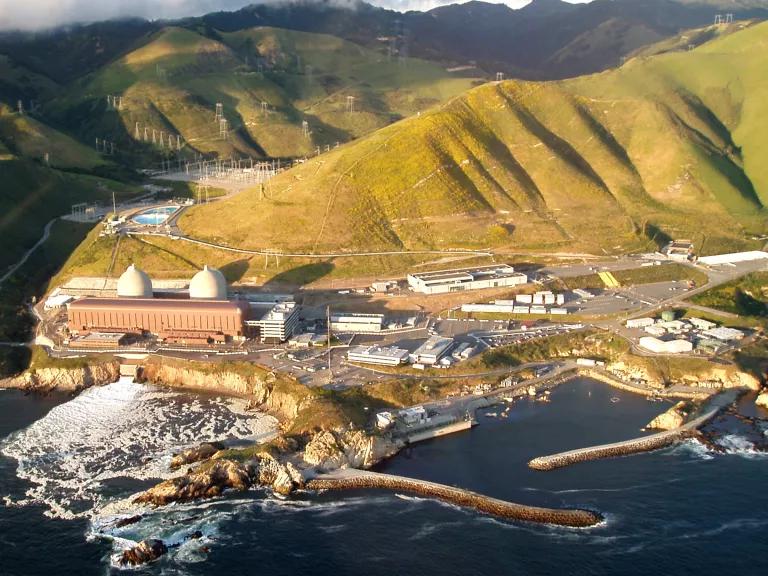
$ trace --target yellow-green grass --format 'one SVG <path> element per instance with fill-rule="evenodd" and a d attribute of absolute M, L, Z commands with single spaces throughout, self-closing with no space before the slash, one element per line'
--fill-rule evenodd
<path fill-rule="evenodd" d="M 62 172 L 20 159 L 0 161 L 0 180 L 2 187 L 0 198 L 0 233 L 3 239 L 3 250 L 0 256 L 0 270 L 12 264 L 41 237 L 45 224 L 52 219 L 70 212 L 72 204 L 99 201 L 103 203 L 111 202 L 113 191 L 120 198 L 136 194 L 138 190 L 130 186 L 92 176 Z"/>
<path fill-rule="evenodd" d="M 191 30 L 171 26 L 160 31 L 144 45 L 86 78 L 79 86 L 70 88 L 51 107 L 53 113 L 64 118 L 69 110 L 83 106 L 83 93 L 92 101 L 101 101 L 97 114 L 88 116 L 91 130 L 117 132 L 125 146 L 140 148 L 134 140 L 136 123 L 182 137 L 189 151 L 229 155 L 305 156 L 320 148 L 349 140 L 465 91 L 473 80 L 455 77 L 434 63 L 410 58 L 402 64 L 386 62 L 382 54 L 330 36 L 270 28 L 260 28 L 222 35 L 222 42 L 207 38 Z M 227 140 L 220 139 L 214 112 L 216 102 L 222 102 L 231 133 Z M 106 110 L 106 96 L 112 94 L 123 95 L 123 110 Z M 346 113 L 347 95 L 356 96 L 355 113 Z M 309 121 L 311 137 L 302 137 L 302 120 Z M 267 66 L 258 71 L 256 49 Z M 262 112 L 262 101 L 268 105 L 268 114 Z"/>
<path fill-rule="evenodd" d="M 621 286 L 628 286 L 675 281 L 691 281 L 700 286 L 707 283 L 708 277 L 704 272 L 692 267 L 677 263 L 670 263 L 657 266 L 649 266 L 615 271 L 611 272 Z M 569 289 L 598 289 L 607 287 L 596 272 L 595 274 L 562 278 L 562 280 Z"/>
<path fill-rule="evenodd" d="M 7 150 L 12 150 L 19 156 L 44 161 L 47 153 L 49 165 L 54 167 L 69 168 L 79 168 L 89 170 L 106 163 L 94 148 L 88 147 L 69 136 L 47 125 L 28 115 L 21 115 L 15 110 L 7 106 L 0 104 L 0 143 L 4 144 Z"/>
<path fill-rule="evenodd" d="M 713 288 L 690 299 L 695 304 L 733 314 L 737 314 L 741 316 L 763 318 L 768 316 L 768 272 L 756 272 L 736 280 Z"/>
<path fill-rule="evenodd" d="M 762 80 L 768 61 L 768 24 L 761 24 L 715 40 L 691 52 L 667 54 L 631 62 L 620 69 L 578 79 L 550 83 L 508 82 L 480 86 L 436 109 L 404 120 L 276 177 L 266 200 L 253 190 L 216 205 L 188 210 L 180 224 L 187 234 L 249 248 L 272 246 L 286 249 L 326 251 L 389 248 L 455 247 L 529 251 L 581 251 L 602 254 L 653 248 L 670 237 L 690 237 L 707 252 L 724 246 L 750 248 L 749 234 L 766 230 L 764 201 L 768 193 L 768 167 L 759 161 L 762 131 L 768 126 L 768 90 Z M 215 224 L 223 219 L 230 224 L 224 229 Z"/>

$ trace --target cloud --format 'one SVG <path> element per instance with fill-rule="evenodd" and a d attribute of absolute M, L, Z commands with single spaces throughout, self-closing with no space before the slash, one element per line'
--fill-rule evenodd
<path fill-rule="evenodd" d="M 254 0 L 0 0 L 0 29 L 37 30 L 81 22 L 90 22 L 129 16 L 145 18 L 152 20 L 202 15 L 209 12 L 223 10 L 234 10 L 254 2 Z M 437 6 L 455 3 L 457 0 L 369 0 L 372 4 L 399 11 L 414 10 L 427 10 Z M 489 0 L 506 3 L 515 9 L 526 5 L 530 0 Z M 286 0 L 260 0 L 264 2 L 277 3 Z M 335 0 L 341 4 L 351 3 L 352 0 Z M 568 0 L 574 2 L 581 2 L 589 0 Z"/>

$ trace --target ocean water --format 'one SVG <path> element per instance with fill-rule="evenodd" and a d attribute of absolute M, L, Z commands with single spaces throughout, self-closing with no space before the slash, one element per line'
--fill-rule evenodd
<path fill-rule="evenodd" d="M 429 499 L 374 490 L 277 498 L 260 491 L 148 512 L 139 523 L 116 529 L 115 519 L 135 512 L 127 498 L 149 482 L 179 434 L 186 443 L 191 424 L 182 407 L 192 402 L 191 420 L 208 435 L 246 436 L 250 427 L 267 434 L 266 422 L 248 424 L 244 414 L 228 410 L 225 401 L 141 390 L 155 403 L 136 411 L 133 399 L 127 404 L 147 429 L 159 428 L 134 442 L 120 432 L 120 454 L 105 455 L 105 447 L 74 465 L 63 466 L 56 453 L 91 452 L 72 440 L 50 440 L 77 428 L 66 414 L 95 418 L 107 432 L 112 426 L 95 415 L 106 407 L 113 408 L 127 391 L 116 390 L 90 406 L 21 396 L 13 391 L 0 392 L 0 451 L 13 457 L 0 457 L 0 497 L 8 495 L 11 506 L 0 506 L 0 572 L 3 576 L 57 574 L 104 574 L 120 572 L 110 566 L 110 557 L 130 542 L 153 536 L 177 545 L 163 560 L 134 572 L 142 574 L 244 575 L 249 574 L 383 575 L 612 574 L 750 575 L 768 572 L 768 457 L 754 453 L 748 440 L 732 433 L 722 441 L 730 453 L 713 455 L 695 441 L 647 454 L 581 464 L 549 472 L 530 471 L 525 464 L 531 457 L 595 443 L 633 437 L 646 422 L 668 407 L 582 379 L 554 390 L 551 404 L 520 400 L 505 417 L 480 415 L 481 425 L 468 432 L 417 445 L 381 466 L 381 470 L 465 487 L 497 497 L 536 505 L 585 507 L 602 511 L 607 521 L 591 529 L 571 529 L 501 521 Z M 120 466 L 130 471 L 128 479 L 116 473 Z M 33 449 L 27 441 L 33 439 L 46 449 Z M 93 437 L 107 445 L 106 431 Z M 151 422 L 160 414 L 167 419 L 162 425 Z M 199 529 L 202 539 L 188 538 Z M 75 479 L 87 487 L 76 490 Z"/>

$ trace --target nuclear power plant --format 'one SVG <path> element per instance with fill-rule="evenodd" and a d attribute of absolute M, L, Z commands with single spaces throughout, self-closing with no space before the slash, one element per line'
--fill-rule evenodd
<path fill-rule="evenodd" d="M 288 314 L 280 314 L 283 325 L 281 330 L 270 330 L 263 334 L 262 320 L 266 314 L 262 305 L 252 305 L 246 300 L 228 298 L 227 281 L 219 270 L 206 266 L 191 279 L 188 291 L 156 296 L 149 276 L 134 265 L 130 265 L 117 282 L 117 297 L 84 297 L 67 304 L 67 324 L 71 335 L 82 336 L 98 333 L 116 333 L 139 336 L 153 336 L 165 342 L 189 344 L 207 344 L 240 341 L 250 338 L 259 338 L 263 341 L 288 338 L 297 322 L 298 308 L 292 305 Z M 285 303 L 281 303 L 281 312 L 285 312 Z"/>

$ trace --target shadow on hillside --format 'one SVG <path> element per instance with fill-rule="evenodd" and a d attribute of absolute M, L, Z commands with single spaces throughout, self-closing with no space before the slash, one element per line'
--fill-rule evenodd
<path fill-rule="evenodd" d="M 656 245 L 658 249 L 664 248 L 673 239 L 669 235 L 654 224 L 650 223 L 646 223 L 644 229 L 644 235 Z"/>
<path fill-rule="evenodd" d="M 220 267 L 220 270 L 230 284 L 241 280 L 249 269 L 251 258 L 232 261 Z"/>
<path fill-rule="evenodd" d="M 334 265 L 330 262 L 317 262 L 319 263 L 306 264 L 277 274 L 266 282 L 263 287 L 268 288 L 288 285 L 295 286 L 304 286 L 312 283 L 330 274 L 334 270 Z"/>

